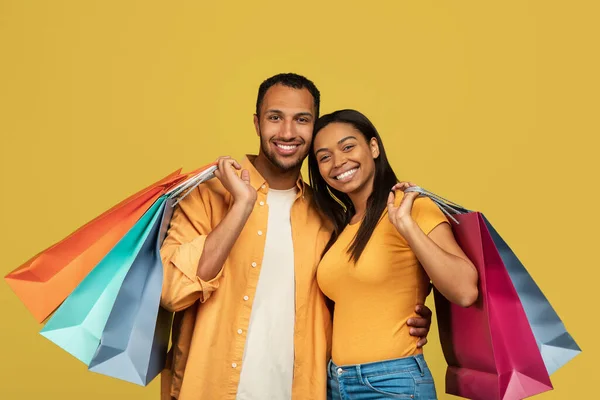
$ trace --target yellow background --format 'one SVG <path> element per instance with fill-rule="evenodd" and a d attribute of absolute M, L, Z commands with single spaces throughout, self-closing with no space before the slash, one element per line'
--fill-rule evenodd
<path fill-rule="evenodd" d="M 5 274 L 123 198 L 180 166 L 189 170 L 226 153 L 237 156 L 258 150 L 252 119 L 257 88 L 263 79 L 278 72 L 296 71 L 315 81 L 322 93 L 322 112 L 351 107 L 365 112 L 380 130 L 397 173 L 468 207 L 484 211 L 526 265 L 585 352 L 552 377 L 556 388 L 539 399 L 589 399 L 597 397 L 598 333 L 598 171 L 600 84 L 598 3 L 594 1 L 372 1 L 354 2 L 212 1 L 62 1 L 0 0 L 1 263 L 0 273 Z M 86 367 L 38 334 L 39 327 L 3 281 L 0 285 L 0 399 L 108 399 L 158 399 L 158 379 L 146 389 L 88 372 Z M 434 326 L 426 352 L 442 400 L 452 398 L 444 394 L 444 362 Z"/>

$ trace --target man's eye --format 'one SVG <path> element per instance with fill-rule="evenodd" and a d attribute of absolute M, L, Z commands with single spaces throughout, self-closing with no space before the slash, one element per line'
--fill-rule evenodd
<path fill-rule="evenodd" d="M 346 151 L 351 149 L 355 146 L 351 145 L 348 145 L 344 147 L 343 150 Z"/>
<path fill-rule="evenodd" d="M 277 115 L 272 115 L 274 116 L 270 116 L 269 119 L 272 120 L 278 120 L 281 118 Z"/>

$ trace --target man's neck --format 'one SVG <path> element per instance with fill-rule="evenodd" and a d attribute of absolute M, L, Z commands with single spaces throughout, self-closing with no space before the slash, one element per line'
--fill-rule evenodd
<path fill-rule="evenodd" d="M 301 166 L 287 171 L 283 171 L 279 168 L 271 163 L 264 155 L 260 154 L 254 159 L 253 164 L 256 169 L 266 180 L 270 188 L 277 190 L 286 190 L 294 187 L 300 175 Z"/>

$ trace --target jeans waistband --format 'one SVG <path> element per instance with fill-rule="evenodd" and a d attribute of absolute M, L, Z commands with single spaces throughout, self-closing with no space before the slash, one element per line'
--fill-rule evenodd
<path fill-rule="evenodd" d="M 357 379 L 362 382 L 365 375 L 393 373 L 396 373 L 413 369 L 418 369 L 421 375 L 425 375 L 426 363 L 422 354 L 396 359 L 370 363 L 362 364 L 338 366 L 330 359 L 328 366 L 328 377 L 335 376 L 346 379 Z"/>

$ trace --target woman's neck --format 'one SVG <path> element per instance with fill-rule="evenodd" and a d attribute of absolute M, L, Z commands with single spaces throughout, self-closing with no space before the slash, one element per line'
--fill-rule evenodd
<path fill-rule="evenodd" d="M 354 206 L 355 213 L 350 222 L 352 224 L 353 224 L 363 219 L 363 218 L 366 213 L 367 203 L 369 198 L 373 191 L 373 183 L 374 177 L 371 177 L 363 186 L 358 188 L 355 192 L 347 193 Z"/>

